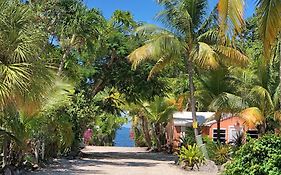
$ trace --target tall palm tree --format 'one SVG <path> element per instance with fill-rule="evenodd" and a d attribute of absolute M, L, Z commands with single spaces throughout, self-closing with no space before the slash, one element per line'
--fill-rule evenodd
<path fill-rule="evenodd" d="M 155 97 L 153 101 L 149 102 L 139 102 L 139 103 L 132 111 L 131 109 L 130 115 L 134 115 L 135 122 L 137 120 L 142 123 L 141 124 L 144 136 L 145 139 L 149 148 L 151 148 L 151 144 L 152 139 L 150 138 L 153 138 L 156 144 L 158 152 L 162 150 L 162 146 L 166 140 L 165 139 L 165 128 L 170 120 L 174 111 L 176 111 L 176 107 L 173 102 L 171 104 L 170 99 L 161 97 Z"/>
<path fill-rule="evenodd" d="M 238 93 L 242 93 L 246 102 L 248 106 L 245 110 L 241 111 L 240 116 L 245 119 L 249 126 L 255 126 L 259 129 L 260 133 L 266 132 L 268 119 L 273 116 L 275 116 L 275 119 L 278 123 L 280 119 L 279 107 L 279 97 L 278 99 L 279 94 L 278 87 L 279 89 L 278 83 L 274 80 L 277 76 L 276 63 L 276 59 L 271 60 L 268 64 L 263 63 L 267 60 L 261 61 L 263 59 L 259 59 L 253 62 L 252 67 L 251 67 L 242 71 L 237 72 L 233 72 L 233 77 L 236 82 L 238 86 Z"/>
<path fill-rule="evenodd" d="M 163 29 L 149 25 L 139 27 L 137 31 L 140 34 L 146 34 L 149 39 L 144 45 L 137 49 L 129 55 L 129 60 L 133 63 L 133 67 L 135 67 L 145 60 L 150 59 L 157 61 L 150 73 L 149 78 L 157 72 L 162 70 L 167 64 L 172 64 L 178 61 L 183 61 L 186 66 L 186 70 L 189 75 L 190 100 L 195 136 L 197 137 L 199 134 L 197 129 L 196 110 L 195 104 L 196 100 L 194 95 L 195 89 L 193 82 L 194 67 L 194 63 L 208 69 L 213 69 L 219 67 L 219 63 L 222 62 L 246 64 L 247 62 L 247 57 L 246 57 L 238 51 L 226 45 L 225 40 L 219 37 L 217 30 L 208 30 L 204 22 L 205 13 L 207 5 L 207 0 L 182 0 L 178 1 L 164 0 L 160 0 L 157 2 L 165 8 L 158 16 L 158 19 L 165 24 L 172 30 Z"/>
<path fill-rule="evenodd" d="M 214 117 L 217 122 L 217 134 L 220 139 L 220 123 L 222 114 L 226 114 L 230 113 L 232 114 L 239 113 L 241 109 L 243 109 L 245 105 L 242 98 L 234 94 L 235 90 L 235 86 L 232 84 L 230 74 L 230 68 L 222 65 L 221 67 L 215 70 L 208 71 L 206 75 L 202 74 L 198 77 L 199 81 L 197 84 L 197 89 L 195 93 L 198 98 L 199 105 L 202 106 L 207 107 L 208 110 L 216 112 Z"/>
<path fill-rule="evenodd" d="M 44 58 L 40 57 L 45 53 L 41 50 L 48 42 L 48 37 L 34 22 L 36 19 L 35 14 L 29 6 L 18 1 L 11 1 L 5 0 L 0 2 L 0 13 L 1 17 L 0 24 L 0 107 L 1 131 L 6 131 L 4 133 L 6 140 L 6 144 L 3 145 L 4 154 L 7 154 L 7 148 L 9 140 L 13 140 L 17 143 L 17 147 L 24 149 L 26 141 L 26 133 L 25 128 L 26 117 L 30 117 L 40 112 L 40 109 L 44 109 L 48 106 L 52 106 L 55 98 L 60 97 L 61 94 L 65 94 L 66 86 L 57 85 L 58 81 L 54 81 L 54 74 L 50 66 L 46 64 Z M 63 101 L 57 100 L 56 103 L 60 103 Z M 4 159 L 3 164 L 8 163 Z"/>
<path fill-rule="evenodd" d="M 264 56 L 267 60 L 264 64 L 268 64 L 270 61 L 272 53 L 272 49 L 276 42 L 279 34 L 279 39 L 281 36 L 280 34 L 281 30 L 281 0 L 257 0 L 257 12 L 259 20 L 258 30 L 259 30 L 260 37 L 263 43 Z M 229 0 L 219 0 L 219 4 L 218 8 L 220 19 L 220 23 L 225 32 L 229 23 L 226 21 L 229 20 L 232 24 L 232 25 L 236 30 L 236 32 L 241 32 L 241 26 L 244 24 L 243 19 L 244 4 L 244 0 L 239 0 L 235 1 Z M 281 52 L 279 52 L 280 62 L 279 82 L 281 83 Z M 281 94 L 281 90 L 281 85 L 279 88 L 280 94 Z M 281 101 L 281 95 L 278 99 Z M 279 103 L 281 109 L 281 102 Z"/>

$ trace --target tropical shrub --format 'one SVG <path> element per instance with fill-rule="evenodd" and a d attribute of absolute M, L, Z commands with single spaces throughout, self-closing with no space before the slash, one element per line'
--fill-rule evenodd
<path fill-rule="evenodd" d="M 231 146 L 228 145 L 218 144 L 212 141 L 210 138 L 207 137 L 203 138 L 203 139 L 206 146 L 207 152 L 208 150 L 208 155 L 210 159 L 210 160 L 214 161 L 217 165 L 221 165 L 227 162 L 230 158 Z"/>
<path fill-rule="evenodd" d="M 185 168 L 190 167 L 192 171 L 192 169 L 196 166 L 198 170 L 200 168 L 198 167 L 205 163 L 205 158 L 203 154 L 199 148 L 195 143 L 192 147 L 192 145 L 188 145 L 187 148 L 183 146 L 180 148 L 179 157 L 179 162 L 184 164 L 184 166 Z"/>
<path fill-rule="evenodd" d="M 212 160 L 218 165 L 221 165 L 225 163 L 229 160 L 230 160 L 230 158 L 231 146 L 227 145 L 220 144 L 216 145 L 215 154 L 215 155 Z"/>
<path fill-rule="evenodd" d="M 185 136 L 179 139 L 181 139 L 181 142 L 183 146 L 192 145 L 196 143 L 196 141 L 194 135 L 194 131 L 192 127 L 187 127 L 185 132 Z"/>
<path fill-rule="evenodd" d="M 236 174 L 243 175 L 249 174 L 260 175 L 276 175 L 281 174 L 281 137 L 274 135 L 266 135 L 256 140 L 254 138 L 241 147 L 241 148 L 235 155 L 232 161 L 228 163 L 225 167 L 224 175 L 238 175 Z"/>
<path fill-rule="evenodd" d="M 203 140 L 207 150 L 209 158 L 211 159 L 209 160 L 213 160 L 216 154 L 215 149 L 216 151 L 216 143 L 212 141 L 213 140 L 208 137 L 203 137 Z"/>

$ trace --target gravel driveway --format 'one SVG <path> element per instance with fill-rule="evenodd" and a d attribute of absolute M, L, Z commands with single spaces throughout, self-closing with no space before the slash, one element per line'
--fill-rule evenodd
<path fill-rule="evenodd" d="M 159 153 L 149 153 L 143 148 L 132 148 L 110 147 L 87 147 L 83 150 L 84 158 L 73 160 L 69 160 L 63 159 L 55 160 L 54 163 L 47 168 L 36 172 L 30 173 L 28 174 L 37 175 L 35 174 L 46 175 L 204 175 L 202 174 L 214 175 L 217 173 L 213 173 L 209 170 L 204 172 L 192 171 L 187 172 L 174 165 L 175 156 Z"/>

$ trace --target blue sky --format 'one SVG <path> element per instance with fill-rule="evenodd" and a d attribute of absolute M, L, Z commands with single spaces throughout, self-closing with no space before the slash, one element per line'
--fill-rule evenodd
<path fill-rule="evenodd" d="M 161 10 L 161 6 L 157 5 L 156 0 L 84 0 L 85 4 L 90 8 L 99 8 L 103 13 L 106 18 L 109 18 L 113 12 L 117 9 L 129 11 L 133 14 L 134 18 L 138 21 L 142 21 L 148 23 L 159 24 L 154 18 L 157 13 Z M 255 4 L 254 5 L 254 0 L 246 0 L 246 4 L 245 9 L 246 9 L 245 16 L 247 17 L 251 16 L 254 10 Z M 209 10 L 213 9 L 213 8 L 217 2 L 217 0 L 209 0 Z"/>

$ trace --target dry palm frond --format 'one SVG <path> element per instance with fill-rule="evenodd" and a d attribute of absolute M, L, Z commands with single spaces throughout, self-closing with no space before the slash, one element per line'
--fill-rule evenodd
<path fill-rule="evenodd" d="M 271 54 L 271 48 L 275 41 L 278 34 L 281 30 L 281 19 L 280 21 L 281 15 L 281 1 L 279 0 L 258 0 L 258 15 L 260 20 L 259 25 L 259 31 L 264 47 L 264 53 L 266 58 L 269 59 Z"/>
<path fill-rule="evenodd" d="M 244 14 L 244 0 L 219 0 L 218 6 L 219 18 L 220 24 L 220 28 L 223 33 L 226 33 L 227 31 L 235 29 L 237 32 L 241 32 L 241 29 L 244 24 L 243 16 Z"/>
<path fill-rule="evenodd" d="M 243 54 L 239 51 L 233 48 L 225 46 L 221 46 L 222 45 L 218 46 L 213 46 L 215 51 L 222 56 L 221 62 L 224 63 L 232 65 L 245 66 L 249 63 L 249 61 L 248 57 Z"/>
<path fill-rule="evenodd" d="M 200 66 L 206 68 L 208 68 L 215 69 L 219 67 L 219 62 L 217 60 L 217 56 L 215 52 L 208 44 L 201 42 L 200 43 L 199 41 L 197 50 L 194 50 L 191 59 Z"/>
<path fill-rule="evenodd" d="M 253 127 L 255 127 L 264 123 L 265 121 L 264 115 L 262 113 L 259 109 L 260 108 L 253 107 L 245 109 L 241 112 L 240 112 L 239 116 L 245 120 L 247 125 L 252 128 Z"/>

